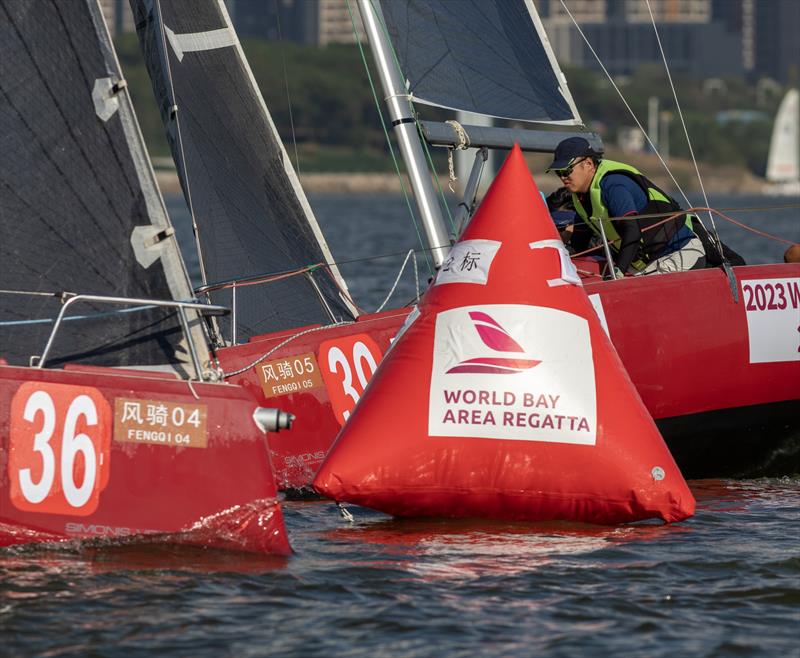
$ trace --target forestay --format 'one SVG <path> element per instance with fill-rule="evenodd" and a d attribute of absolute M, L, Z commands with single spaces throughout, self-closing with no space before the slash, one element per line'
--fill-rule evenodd
<path fill-rule="evenodd" d="M 40 355 L 61 305 L 58 296 L 43 294 L 59 291 L 160 299 L 189 299 L 193 294 L 153 175 L 112 45 L 96 0 L 47 1 L 43 0 L 3 0 L 0 4 L 0 266 L 0 354 L 12 364 L 28 365 L 30 355 Z M 77 305 L 81 317 L 64 323 L 54 346 L 52 362 L 72 360 L 109 365 L 142 365 L 183 361 L 175 353 L 182 350 L 179 325 L 174 315 L 155 309 L 118 311 L 118 307 Z M 194 329 L 202 360 L 209 358 L 199 325 Z M 38 292 L 42 295 L 17 294 L 21 291 Z"/>
<path fill-rule="evenodd" d="M 339 291 L 345 289 L 318 226 L 274 126 L 221 0 L 131 0 L 139 37 L 186 198 L 198 226 L 199 244 L 208 285 L 272 273 L 291 272 L 324 262 L 330 266 L 263 284 L 236 288 L 237 338 L 310 324 L 352 319 L 353 315 Z M 210 293 L 214 302 L 229 305 L 232 300 L 230 288 Z"/>
<path fill-rule="evenodd" d="M 405 2 L 381 0 L 381 7 L 388 33 L 415 102 L 507 119 L 581 126 L 581 121 L 563 75 L 553 54 L 540 20 L 531 0 L 409 0 Z"/>

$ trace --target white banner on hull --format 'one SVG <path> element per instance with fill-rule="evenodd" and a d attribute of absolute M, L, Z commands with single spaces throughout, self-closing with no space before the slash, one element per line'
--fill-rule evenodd
<path fill-rule="evenodd" d="M 741 281 L 741 285 L 748 327 L 750 363 L 759 363 L 800 361 L 800 278 L 784 278 L 782 279 L 757 279 Z"/>

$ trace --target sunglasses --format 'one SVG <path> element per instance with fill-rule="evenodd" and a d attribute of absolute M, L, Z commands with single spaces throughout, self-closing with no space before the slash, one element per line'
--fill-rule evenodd
<path fill-rule="evenodd" d="M 557 176 L 562 179 L 569 177 L 572 173 L 575 167 L 582 162 L 588 158 L 584 157 L 576 161 L 566 168 L 552 171 Z"/>

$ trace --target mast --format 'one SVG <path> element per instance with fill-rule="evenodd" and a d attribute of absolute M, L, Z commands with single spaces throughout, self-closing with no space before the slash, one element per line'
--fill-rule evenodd
<path fill-rule="evenodd" d="M 413 115 L 406 88 L 392 56 L 392 49 L 383 29 L 371 0 L 358 0 L 363 21 L 384 90 L 386 103 L 403 158 L 406 164 L 435 267 L 439 267 L 445 258 L 450 246 L 447 228 L 444 222 L 416 128 L 416 121 Z"/>

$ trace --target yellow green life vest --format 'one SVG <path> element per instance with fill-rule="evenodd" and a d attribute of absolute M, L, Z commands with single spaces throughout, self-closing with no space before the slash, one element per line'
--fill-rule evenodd
<path fill-rule="evenodd" d="M 591 205 L 591 216 L 585 209 L 576 194 L 572 195 L 575 210 L 596 236 L 602 237 L 600 226 L 601 221 L 607 239 L 613 250 L 618 253 L 621 246 L 621 238 L 609 218 L 610 214 L 602 199 L 601 180 L 610 173 L 627 175 L 647 194 L 648 202 L 641 214 L 669 213 L 680 209 L 679 205 L 636 169 L 630 165 L 610 160 L 603 159 L 599 163 L 588 192 Z M 637 257 L 630 265 L 639 272 L 646 267 L 647 263 L 660 253 L 675 233 L 685 224 L 692 229 L 691 218 L 687 215 L 665 223 L 654 229 L 643 232 Z M 663 217 L 646 220 L 638 220 L 643 231 L 648 226 L 662 221 Z"/>

